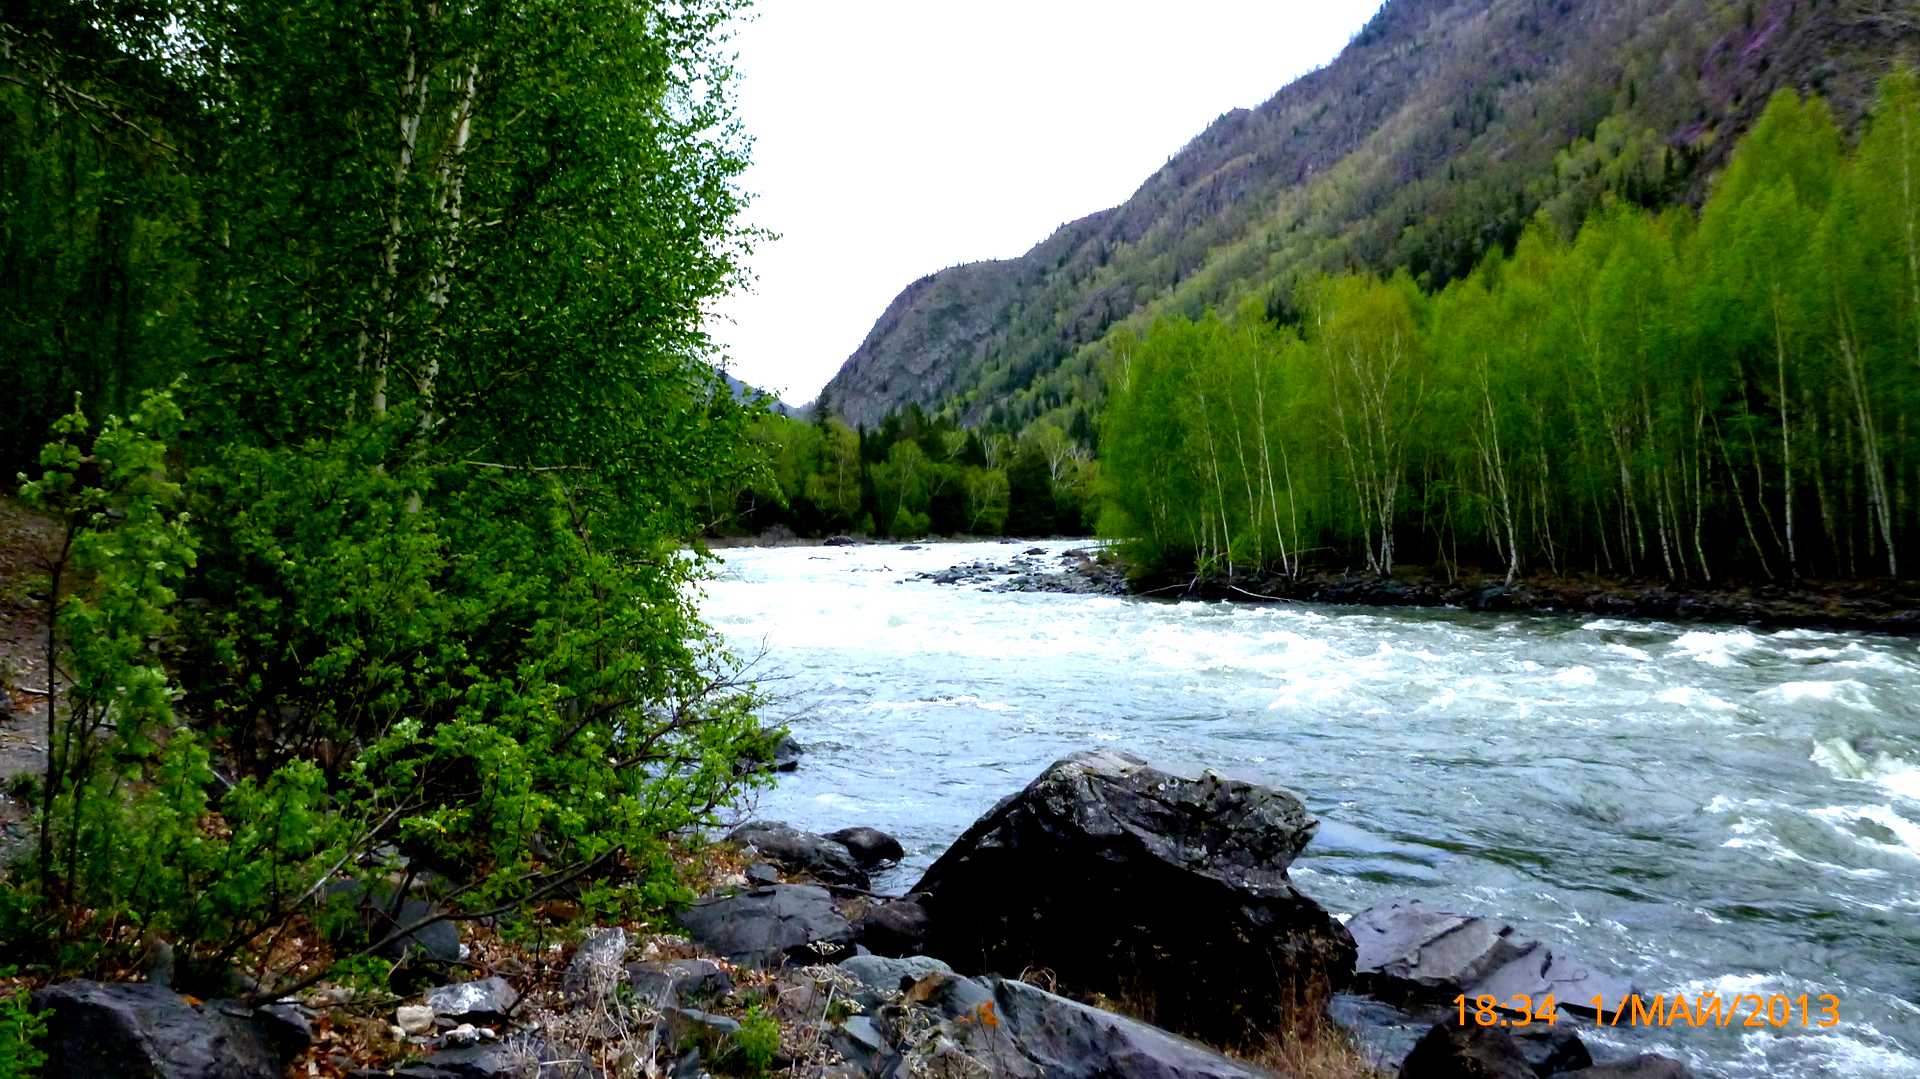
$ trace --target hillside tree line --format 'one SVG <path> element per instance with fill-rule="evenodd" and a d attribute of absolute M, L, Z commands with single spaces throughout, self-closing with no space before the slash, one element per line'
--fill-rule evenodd
<path fill-rule="evenodd" d="M 1920 559 L 1920 235 L 1920 79 L 1906 70 L 1889 77 L 1857 146 L 1847 147 L 1822 100 L 1780 92 L 1736 150 L 1699 213 L 1610 201 L 1567 237 L 1544 218 L 1470 274 L 1434 294 L 1403 275 L 1318 276 L 1299 289 L 1295 319 L 1277 324 L 1256 301 L 1232 317 L 1165 318 L 1119 345 L 1101 441 L 1104 533 L 1127 540 L 1136 564 L 1153 572 L 1296 574 L 1315 567 L 1389 574 L 1397 566 L 1479 567 L 1500 576 L 1594 574 L 1694 582 L 1900 576 Z"/>

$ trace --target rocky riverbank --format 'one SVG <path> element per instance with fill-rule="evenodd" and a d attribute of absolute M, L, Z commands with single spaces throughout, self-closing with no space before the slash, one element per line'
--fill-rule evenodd
<path fill-rule="evenodd" d="M 466 976 L 401 997 L 330 983 L 261 1007 L 184 997 L 160 984 L 68 982 L 36 992 L 33 1004 L 48 1018 L 51 1079 L 120 1074 L 174 1079 L 263 1079 L 286 1074 L 462 1079 L 619 1075 L 992 1076 L 1253 1077 L 1437 1079 L 1444 1076 L 1686 1076 L 1684 1065 L 1654 1057 L 1596 1065 L 1571 1012 L 1584 1000 L 1623 1000 L 1634 988 L 1494 920 L 1399 902 L 1339 920 L 1294 886 L 1286 870 L 1318 828 L 1294 794 L 1216 775 L 1160 769 L 1127 754 L 1096 750 L 1064 758 L 977 821 L 900 897 L 873 894 L 869 874 L 903 855 L 890 836 L 857 826 L 822 836 L 768 821 L 745 824 L 713 851 L 708 892 L 667 924 L 597 927 L 569 947 L 515 951 L 474 926 L 461 938 L 424 943 Z M 1560 996 L 1559 1021 L 1518 1032 L 1444 1020 L 1397 1045 L 1337 1027 L 1327 1016 L 1392 1013 L 1401 1027 L 1426 1022 L 1455 994 Z"/>
<path fill-rule="evenodd" d="M 1502 577 L 1468 573 L 1447 577 L 1408 571 L 1387 579 L 1376 575 L 1310 571 L 1291 578 L 1257 573 L 1210 578 L 1130 577 L 1110 547 L 1076 548 L 1053 557 L 1039 547 L 1002 559 L 980 559 L 914 577 L 940 584 L 980 586 L 992 591 L 1132 595 L 1168 599 L 1193 598 L 1250 602 L 1307 602 L 1324 604 L 1572 614 L 1654 620 L 1920 634 L 1920 584 L 1902 581 L 1807 582 L 1728 586 L 1689 586 L 1588 577 L 1534 577 L 1507 584 Z"/>

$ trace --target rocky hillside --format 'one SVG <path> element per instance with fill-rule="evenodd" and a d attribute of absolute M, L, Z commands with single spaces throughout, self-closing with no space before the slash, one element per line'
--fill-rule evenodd
<path fill-rule="evenodd" d="M 1490 247 L 1511 241 L 1536 213 L 1569 227 L 1607 192 L 1648 204 L 1692 200 L 1772 92 L 1784 87 L 1820 92 L 1850 124 L 1870 99 L 1873 82 L 1897 62 L 1920 60 L 1920 12 L 1907 0 L 1390 0 L 1337 59 L 1256 107 L 1224 114 L 1146 181 L 1126 203 L 1068 224 L 1019 258 L 958 266 L 920 279 L 898 295 L 827 388 L 837 411 L 852 423 L 871 423 L 904 404 L 952 405 L 966 422 L 1019 424 L 1043 413 L 1082 410 L 1098 397 L 1098 360 L 1108 331 L 1160 312 L 1234 306 L 1251 298 L 1283 317 L 1300 275 L 1325 268 L 1405 269 L 1432 286 L 1463 273 Z"/>

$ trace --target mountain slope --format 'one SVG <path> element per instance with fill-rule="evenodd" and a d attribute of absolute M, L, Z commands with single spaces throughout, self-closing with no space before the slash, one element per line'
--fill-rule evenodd
<path fill-rule="evenodd" d="M 1821 92 L 1846 124 L 1858 118 L 1876 80 L 1897 62 L 1920 59 L 1920 15 L 1907 0 L 1390 0 L 1332 64 L 1292 83 L 1258 108 L 1226 113 L 1146 181 L 1126 203 L 1068 224 L 1019 258 L 956 266 L 916 281 L 896 298 L 827 388 L 837 412 L 866 425 L 909 403 L 952 407 L 969 423 L 1019 424 L 1045 412 L 1085 410 L 1097 399 L 1101 341 L 1112 328 L 1166 311 L 1193 313 L 1254 298 L 1283 315 L 1302 274 L 1337 268 L 1405 269 L 1433 286 L 1468 270 L 1489 247 L 1510 242 L 1537 212 L 1570 228 L 1608 191 L 1649 204 L 1692 199 L 1773 91 L 1784 86 Z"/>

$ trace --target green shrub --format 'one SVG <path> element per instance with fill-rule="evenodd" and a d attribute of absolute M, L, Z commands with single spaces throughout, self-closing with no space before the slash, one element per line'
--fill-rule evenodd
<path fill-rule="evenodd" d="M 0 1079 L 29 1079 L 39 1074 L 40 1069 L 46 1062 L 46 1056 L 39 1043 L 46 1033 L 46 1017 L 32 1009 L 28 992 L 22 987 L 0 994 Z"/>
<path fill-rule="evenodd" d="M 749 1009 L 732 1037 L 743 1061 L 754 1075 L 765 1074 L 771 1067 L 778 1054 L 780 1046 L 780 1029 L 776 1020 L 756 1006 Z"/>

